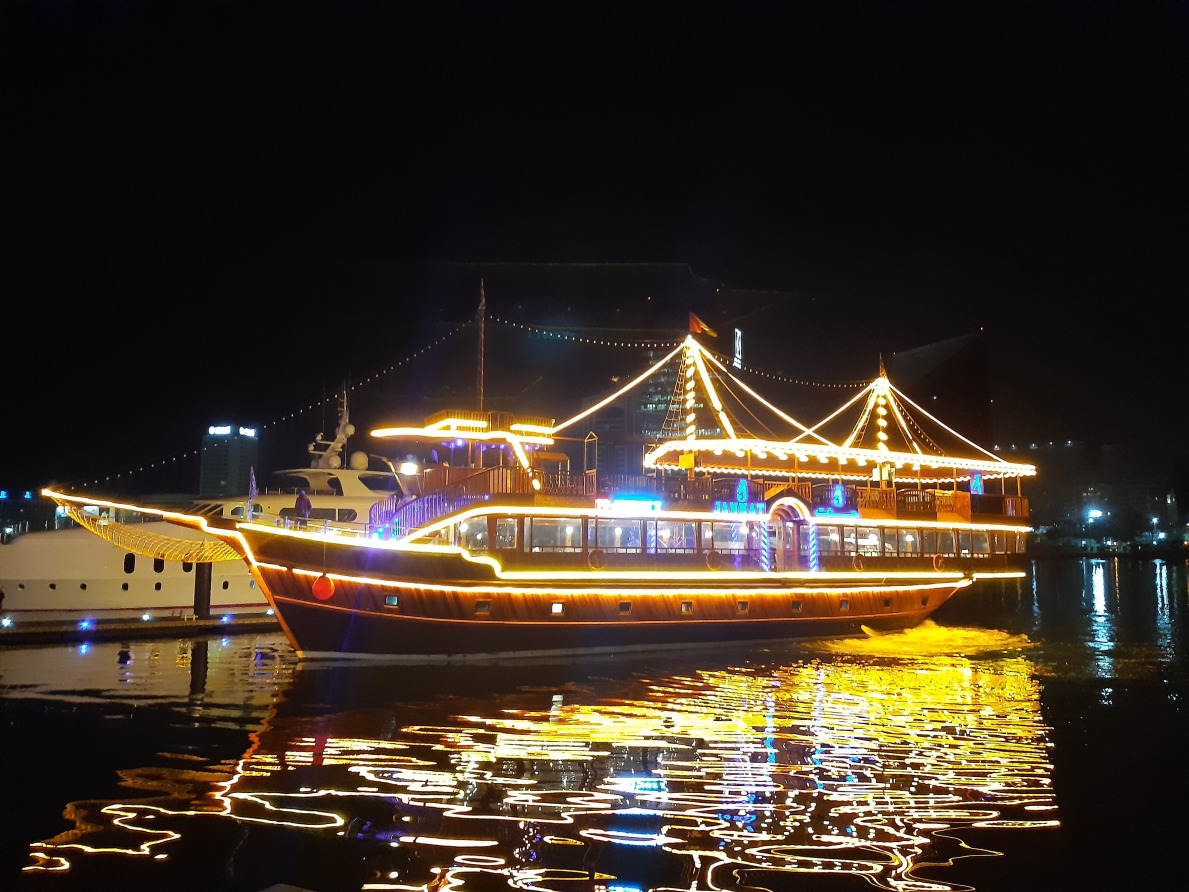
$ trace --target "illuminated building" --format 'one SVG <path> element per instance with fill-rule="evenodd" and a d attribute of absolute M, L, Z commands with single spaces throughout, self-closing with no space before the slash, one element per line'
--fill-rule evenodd
<path fill-rule="evenodd" d="M 199 496 L 203 498 L 216 498 L 240 495 L 249 491 L 251 469 L 258 463 L 259 443 L 256 429 L 230 424 L 210 425 L 202 440 L 202 452 L 199 489 Z"/>

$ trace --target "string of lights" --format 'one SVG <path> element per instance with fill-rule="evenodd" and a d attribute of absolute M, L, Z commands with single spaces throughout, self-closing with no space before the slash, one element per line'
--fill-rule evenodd
<path fill-rule="evenodd" d="M 684 338 L 680 337 L 671 339 L 625 340 L 604 339 L 587 337 L 568 332 L 557 332 L 522 323 L 513 322 L 494 315 L 486 315 L 487 321 L 530 332 L 539 336 L 589 345 L 631 348 L 647 348 L 664 347 L 669 348 L 679 345 Z"/>
<path fill-rule="evenodd" d="M 80 489 L 130 477 L 136 474 L 163 468 L 174 463 L 191 459 L 224 445 L 221 441 L 216 443 L 185 451 L 170 457 L 92 479 L 70 481 L 62 485 Z M 428 351 L 441 345 L 470 326 L 470 322 L 458 324 L 445 334 L 388 366 L 346 387 L 349 393 L 358 390 L 403 366 L 410 364 Z M 257 426 L 259 430 L 274 428 L 281 423 L 290 421 L 315 410 L 320 410 L 338 398 L 340 391 Z"/>
<path fill-rule="evenodd" d="M 612 338 L 588 337 L 570 332 L 558 332 L 525 323 L 516 322 L 494 315 L 486 315 L 486 321 L 549 338 L 595 346 L 640 349 L 673 347 L 681 343 L 684 336 L 670 339 L 617 340 Z M 442 345 L 462 331 L 472 328 L 475 321 L 469 320 L 455 326 L 442 336 L 391 364 L 347 386 L 348 393 L 358 391 L 403 367 L 411 364 L 426 353 Z M 72 481 L 65 485 L 78 488 L 84 488 L 126 478 L 193 458 L 218 446 L 212 445 L 184 451 L 176 455 L 91 479 Z M 848 389 L 866 386 L 868 382 L 823 382 L 792 378 L 767 372 L 745 364 L 739 368 L 748 373 L 778 382 L 806 386 L 839 389 Z M 259 425 L 261 431 L 270 429 L 303 416 L 312 411 L 321 410 L 340 397 L 337 392 L 286 413 Z M 708 351 L 724 362 L 731 363 L 732 358 L 716 351 Z"/>
<path fill-rule="evenodd" d="M 764 371 L 744 363 L 734 366 L 734 358 L 721 352 L 708 349 L 706 351 L 725 364 L 754 375 L 782 383 L 811 387 L 834 389 L 850 389 L 867 387 L 870 381 L 822 382 L 788 377 Z"/>

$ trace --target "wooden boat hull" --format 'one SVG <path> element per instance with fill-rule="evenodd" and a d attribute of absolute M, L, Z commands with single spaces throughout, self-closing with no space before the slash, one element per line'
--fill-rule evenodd
<path fill-rule="evenodd" d="M 830 602 L 838 599 L 824 592 L 816 596 L 821 602 L 819 615 L 762 619 L 726 619 L 679 617 L 673 619 L 504 621 L 488 619 L 442 619 L 360 608 L 350 609 L 282 595 L 274 596 L 275 608 L 296 650 L 304 657 L 340 656 L 399 658 L 421 661 L 436 657 L 448 661 L 494 657 L 531 657 L 566 653 L 629 652 L 635 650 L 720 643 L 773 641 L 815 637 L 861 636 L 864 626 L 879 632 L 900 630 L 919 624 L 934 610 L 933 606 L 912 611 L 854 611 L 843 617 Z M 939 606 L 953 593 L 953 589 L 933 595 Z"/>
<path fill-rule="evenodd" d="M 251 532 L 246 537 L 255 561 L 252 569 L 296 650 L 304 656 L 456 661 L 494 657 L 530 657 L 572 652 L 618 652 L 665 647 L 861 635 L 864 627 L 881 632 L 909 628 L 921 622 L 972 579 L 958 572 L 883 573 L 837 572 L 786 574 L 719 572 L 659 573 L 655 570 L 615 574 L 576 570 L 532 578 L 504 578 L 493 563 L 472 560 L 456 552 L 431 553 L 370 548 L 357 544 Z"/>

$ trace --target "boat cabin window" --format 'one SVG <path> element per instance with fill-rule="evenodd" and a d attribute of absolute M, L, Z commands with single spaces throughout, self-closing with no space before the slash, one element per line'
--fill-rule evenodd
<path fill-rule="evenodd" d="M 990 554 L 990 539 L 987 530 L 972 530 L 970 533 L 970 549 L 971 553 L 977 556 L 984 556 Z"/>
<path fill-rule="evenodd" d="M 818 545 L 820 554 L 838 554 L 842 552 L 842 547 L 841 530 L 839 527 L 818 525 L 817 530 L 819 540 Z"/>
<path fill-rule="evenodd" d="M 748 537 L 748 525 L 743 522 L 721 522 L 717 521 L 709 525 L 703 524 L 703 530 L 708 526 L 712 528 L 711 547 L 720 552 L 737 552 L 746 550 Z"/>
<path fill-rule="evenodd" d="M 455 544 L 472 552 L 487 552 L 489 545 L 486 518 L 474 518 L 468 521 L 463 521 L 456 525 Z"/>
<path fill-rule="evenodd" d="M 642 551 L 642 526 L 641 521 L 629 518 L 621 519 L 609 518 L 588 522 L 587 546 L 591 548 L 599 548 L 605 551 L 636 553 Z M 652 526 L 655 534 L 655 521 Z"/>
<path fill-rule="evenodd" d="M 691 553 L 697 551 L 697 524 L 692 522 L 685 522 L 665 520 L 650 521 L 649 539 L 650 545 L 655 544 L 654 551 L 658 553 Z"/>
<path fill-rule="evenodd" d="M 815 549 L 811 538 L 817 534 L 815 527 L 809 524 L 802 524 L 799 530 L 799 546 L 802 554 L 812 554 Z"/>
<path fill-rule="evenodd" d="M 953 530 L 923 530 L 924 554 L 940 554 L 946 556 L 951 556 L 955 555 L 954 539 Z"/>
<path fill-rule="evenodd" d="M 576 518 L 532 517 L 525 520 L 525 549 L 534 552 L 581 551 L 581 531 L 580 520 Z"/>
<path fill-rule="evenodd" d="M 135 571 L 136 556 L 134 553 L 130 552 L 125 554 L 123 564 L 123 569 L 126 574 L 131 574 Z"/>
<path fill-rule="evenodd" d="M 355 522 L 358 517 L 358 513 L 356 509 L 352 508 L 339 508 L 337 514 L 338 514 L 337 518 L 339 522 Z"/>
<path fill-rule="evenodd" d="M 881 538 L 881 530 L 876 527 L 856 527 L 856 545 L 858 554 L 864 556 L 878 556 L 882 555 Z"/>
<path fill-rule="evenodd" d="M 518 547 L 517 519 L 513 517 L 500 517 L 495 519 L 494 546 L 499 549 L 514 549 Z"/>
<path fill-rule="evenodd" d="M 898 552 L 899 556 L 906 556 L 919 555 L 921 552 L 921 543 L 919 531 L 913 530 L 900 529 L 895 532 Z"/>

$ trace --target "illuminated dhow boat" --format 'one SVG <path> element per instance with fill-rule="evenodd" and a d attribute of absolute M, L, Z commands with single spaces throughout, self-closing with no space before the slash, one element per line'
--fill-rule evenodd
<path fill-rule="evenodd" d="M 948 431 L 978 457 L 951 458 L 908 412 L 909 405 L 938 425 L 881 375 L 845 406 L 814 427 L 806 427 L 759 396 L 691 337 L 620 390 L 564 423 L 501 412 L 442 412 L 416 427 L 381 428 L 371 433 L 442 458 L 420 471 L 416 494 L 394 495 L 374 506 L 365 532 L 327 525 L 308 532 L 239 519 L 164 515 L 217 536 L 245 559 L 296 650 L 304 657 L 342 656 L 425 659 L 463 659 L 494 655 L 538 656 L 571 651 L 612 651 L 727 642 L 852 635 L 914 627 L 975 578 L 1023 575 L 1013 562 L 1024 551 L 1028 510 L 1018 479 L 1035 474 L 1034 466 L 1008 463 Z M 626 478 L 569 472 L 569 456 L 551 449 L 559 432 L 588 417 L 674 362 L 672 404 L 662 434 L 643 459 L 644 475 Z M 754 436 L 739 420 L 758 428 L 761 409 L 795 431 L 790 437 Z M 853 408 L 859 413 L 846 438 L 834 443 L 824 432 Z M 743 394 L 755 404 L 745 411 L 731 404 Z M 71 497 L 46 491 L 62 503 Z"/>

